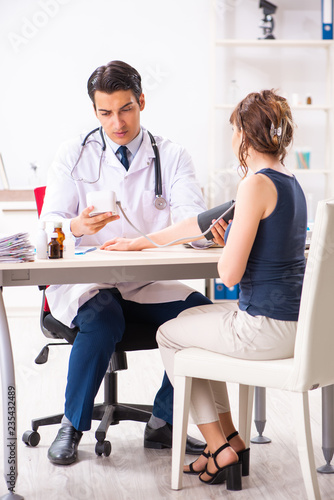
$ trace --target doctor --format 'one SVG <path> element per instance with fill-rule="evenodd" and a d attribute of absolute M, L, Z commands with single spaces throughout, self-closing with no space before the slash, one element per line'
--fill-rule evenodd
<path fill-rule="evenodd" d="M 101 127 L 87 137 L 83 136 L 62 145 L 50 170 L 41 218 L 62 220 L 65 233 L 71 232 L 83 245 L 100 246 L 106 241 L 118 236 L 131 238 L 137 235 L 124 218 L 108 213 L 90 217 L 94 206 L 87 206 L 86 197 L 87 192 L 109 189 L 114 191 L 132 222 L 144 232 L 158 231 L 170 225 L 172 216 L 174 223 L 195 215 L 206 209 L 195 175 L 192 160 L 184 148 L 161 137 L 154 136 L 160 154 L 162 186 L 157 209 L 155 204 L 156 196 L 155 153 L 148 133 L 140 124 L 140 112 L 145 108 L 145 99 L 142 91 L 140 74 L 133 68 L 122 61 L 113 61 L 96 69 L 88 80 L 88 92 Z M 48 451 L 48 457 L 53 464 L 67 465 L 75 461 L 82 432 L 90 429 L 94 401 L 116 344 L 122 337 L 127 317 L 148 320 L 158 327 L 187 308 L 210 303 L 206 297 L 177 281 L 127 283 L 121 274 L 118 281 L 92 284 L 54 285 L 47 288 L 47 297 L 52 314 L 63 323 L 80 329 L 71 351 L 65 399 L 65 414 L 57 436 Z M 144 446 L 159 449 L 172 446 L 172 387 L 166 375 L 154 401 L 153 414 L 145 429 Z M 201 454 L 205 444 L 188 436 L 187 453 Z"/>

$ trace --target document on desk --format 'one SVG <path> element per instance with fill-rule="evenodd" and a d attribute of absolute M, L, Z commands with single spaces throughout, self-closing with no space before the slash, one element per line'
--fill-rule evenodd
<path fill-rule="evenodd" d="M 34 246 L 32 246 L 30 242 L 28 233 L 18 233 L 11 235 L 6 235 L 0 234 L 0 262 L 25 262 L 34 261 Z"/>

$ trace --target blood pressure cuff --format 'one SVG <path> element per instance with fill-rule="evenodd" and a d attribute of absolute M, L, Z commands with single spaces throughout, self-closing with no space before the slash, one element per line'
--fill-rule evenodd
<path fill-rule="evenodd" d="M 225 212 L 228 211 L 223 218 L 227 223 L 233 218 L 234 212 L 234 207 L 231 206 L 236 202 L 233 200 L 230 201 L 223 204 L 208 210 L 199 214 L 197 218 L 197 222 L 200 228 L 202 233 L 206 231 L 212 224 L 212 220 L 217 219 Z M 213 235 L 210 230 L 204 237 L 208 240 L 213 240 Z"/>

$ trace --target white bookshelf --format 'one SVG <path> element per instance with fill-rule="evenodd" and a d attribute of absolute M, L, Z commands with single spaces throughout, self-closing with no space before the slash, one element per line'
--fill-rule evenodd
<path fill-rule="evenodd" d="M 228 124 L 229 117 L 236 104 L 228 102 L 227 92 L 217 92 L 222 88 L 227 89 L 227 81 L 232 79 L 233 71 L 237 73 L 239 66 L 249 67 L 249 80 L 254 81 L 254 87 L 248 91 L 257 91 L 261 88 L 277 88 L 288 83 L 290 78 L 298 93 L 299 86 L 305 87 L 305 60 L 322 61 L 322 71 L 314 70 L 310 62 L 310 68 L 313 92 L 318 96 L 311 105 L 304 102 L 291 106 L 291 100 L 287 95 L 297 125 L 298 141 L 302 142 L 304 130 L 308 132 L 307 146 L 311 151 L 310 169 L 295 168 L 293 147 L 287 161 L 291 162 L 287 165 L 301 183 L 307 196 L 313 197 L 313 186 L 317 189 L 315 193 L 315 206 L 318 199 L 334 196 L 334 172 L 333 149 L 334 139 L 333 124 L 334 42 L 327 40 L 296 40 L 216 39 L 213 28 L 211 61 L 213 87 L 211 113 L 211 140 L 209 157 L 210 161 L 208 191 L 208 202 L 211 207 L 218 204 L 215 179 L 223 189 L 229 174 L 236 175 L 236 159 L 232 169 L 231 147 L 226 138 L 227 124 L 222 135 L 219 130 L 223 123 Z M 270 81 L 270 69 L 277 67 L 282 72 L 272 85 L 261 85 L 261 77 L 269 60 L 268 73 L 264 76 Z M 299 82 L 291 76 L 291 68 L 295 60 L 296 67 L 304 65 L 304 71 Z M 305 145 L 300 143 L 295 146 L 297 150 Z M 313 149 L 319 153 L 312 158 Z M 316 79 L 319 84 L 317 89 L 314 83 Z M 290 70 L 284 70 L 285 63 Z M 218 145 L 222 137 L 223 145 Z M 244 98 L 248 92 L 239 97 Z M 319 145 L 319 138 L 323 142 Z"/>
<path fill-rule="evenodd" d="M 215 43 L 218 46 L 229 46 L 240 47 L 244 46 L 255 47 L 268 47 L 272 48 L 277 47 L 290 47 L 313 48 L 330 48 L 333 43 L 331 40 L 292 40 L 294 39 L 286 40 L 281 40 L 273 39 L 275 40 L 243 39 L 217 39 Z"/>

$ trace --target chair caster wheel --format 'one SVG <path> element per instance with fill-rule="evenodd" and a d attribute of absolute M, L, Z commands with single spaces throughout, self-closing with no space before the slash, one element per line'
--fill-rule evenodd
<path fill-rule="evenodd" d="M 22 437 L 22 441 L 28 446 L 35 447 L 39 444 L 40 440 L 40 435 L 37 431 L 29 430 L 24 433 Z"/>
<path fill-rule="evenodd" d="M 110 455 L 112 447 L 110 442 L 108 441 L 104 441 L 102 442 L 97 442 L 95 448 L 95 453 L 99 456 L 103 455 L 107 457 Z"/>

